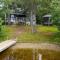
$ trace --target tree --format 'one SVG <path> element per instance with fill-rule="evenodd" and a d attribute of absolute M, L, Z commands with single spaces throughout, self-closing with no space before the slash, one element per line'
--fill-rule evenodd
<path fill-rule="evenodd" d="M 4 2 L 4 6 L 2 10 L 0 10 L 1 13 L 0 16 L 4 18 L 5 13 L 6 14 L 9 14 L 10 10 L 11 9 L 13 8 L 11 7 L 16 8 L 16 6 L 21 8 L 25 10 L 27 12 L 28 10 L 29 14 L 30 18 L 31 16 L 30 22 L 31 20 L 31 26 L 33 26 L 32 23 L 33 25 L 32 20 L 33 18 L 32 17 L 33 13 L 36 17 L 37 15 L 37 20 L 40 21 L 41 20 L 42 22 L 42 16 L 49 13 L 53 15 L 51 16 L 54 18 L 52 18 L 54 21 L 58 19 L 59 18 L 60 20 L 60 1 L 58 0 L 0 0 L 3 4 Z M 13 5 L 13 3 L 14 3 L 14 4 Z"/>
<path fill-rule="evenodd" d="M 36 4 L 37 0 L 24 0 L 24 1 L 23 5 L 25 9 L 29 12 L 30 24 L 31 24 L 32 32 L 35 32 L 35 27 L 34 26 L 36 25 L 33 25 L 33 20 L 37 21 L 36 20 L 36 11 L 37 5 Z M 34 16 L 34 17 L 33 18 L 33 16 Z"/>
<path fill-rule="evenodd" d="M 60 18 L 60 0 L 53 0 L 51 3 L 52 13 L 54 21 L 59 20 Z"/>
<path fill-rule="evenodd" d="M 37 23 L 41 24 L 42 20 L 43 20 L 42 16 L 46 14 L 51 14 L 52 10 L 51 5 L 50 7 L 51 3 L 52 0 L 38 0 L 37 7 L 37 13 L 36 11 L 37 19 Z"/>

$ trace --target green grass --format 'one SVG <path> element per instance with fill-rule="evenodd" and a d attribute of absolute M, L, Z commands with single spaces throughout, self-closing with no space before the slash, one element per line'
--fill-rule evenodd
<path fill-rule="evenodd" d="M 36 26 L 36 28 L 37 32 L 35 33 L 31 33 L 31 30 L 30 29 L 32 28 L 27 26 L 25 29 L 27 30 L 21 34 L 17 37 L 19 43 L 20 42 L 43 42 L 56 43 L 60 43 L 60 36 L 58 40 L 52 38 L 52 37 L 57 38 L 53 36 L 56 34 L 55 33 L 59 32 L 58 31 L 57 27 L 55 26 Z M 30 31 L 29 32 L 29 30 L 30 30 Z"/>
<path fill-rule="evenodd" d="M 35 33 L 31 33 L 31 27 L 29 26 L 6 26 L 5 29 L 6 34 L 7 32 L 6 36 L 7 34 L 7 38 L 4 39 L 12 39 L 14 36 L 17 29 L 20 29 L 21 31 L 24 30 L 20 35 L 16 36 L 17 38 L 17 42 L 43 42 L 56 43 L 60 43 L 60 36 L 58 32 L 57 34 L 58 30 L 56 26 L 36 26 L 35 28 L 37 32 Z"/>
<path fill-rule="evenodd" d="M 58 32 L 58 30 L 56 26 L 37 26 L 37 30 L 41 32 Z"/>
<path fill-rule="evenodd" d="M 14 50 L 10 49 L 9 49 L 1 53 L 0 54 L 0 59 L 3 60 L 7 60 L 8 56 L 10 60 L 11 59 L 12 60 L 13 57 L 13 60 L 33 60 L 33 54 L 34 50 L 32 49 L 26 49 L 28 48 L 24 49 L 20 49 L 18 48 Z M 38 60 L 37 56 L 39 55 L 37 54 L 42 54 L 42 60 L 60 60 L 60 51 L 47 50 L 43 50 L 45 49 L 41 50 L 41 49 L 36 50 L 35 48 L 35 53 L 34 54 L 35 58 L 34 56 L 35 60 Z"/>
<path fill-rule="evenodd" d="M 48 42 L 49 37 L 47 35 L 43 35 L 43 34 L 37 32 L 37 33 L 25 32 L 23 33 L 19 36 L 18 37 L 18 42 Z"/>
<path fill-rule="evenodd" d="M 1 34 L 0 37 L 0 42 L 1 42 L 7 39 L 7 34 L 8 34 L 6 30 L 6 26 L 2 26 L 2 31 L 0 33 Z"/>
<path fill-rule="evenodd" d="M 6 26 L 5 27 L 5 31 L 7 34 L 7 39 L 12 39 L 13 38 L 18 27 L 17 26 L 13 26 L 10 25 Z"/>
<path fill-rule="evenodd" d="M 2 32 L 4 36 L 5 37 L 0 37 L 1 38 L 3 39 L 0 39 L 0 43 L 1 42 L 5 40 L 13 38 L 14 34 L 16 31 L 16 26 L 3 26 L 3 31 Z"/>

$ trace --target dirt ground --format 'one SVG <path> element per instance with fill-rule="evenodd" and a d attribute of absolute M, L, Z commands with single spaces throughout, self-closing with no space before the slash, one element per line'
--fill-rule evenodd
<path fill-rule="evenodd" d="M 32 48 L 35 49 L 33 48 L 38 49 L 45 49 L 57 51 L 60 51 L 60 46 L 58 45 L 46 43 L 16 43 L 16 46 L 15 44 L 12 48 L 11 46 L 12 49 L 21 48 Z"/>

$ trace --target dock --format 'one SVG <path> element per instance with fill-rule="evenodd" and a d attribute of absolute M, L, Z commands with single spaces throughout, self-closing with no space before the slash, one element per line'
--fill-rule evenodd
<path fill-rule="evenodd" d="M 7 49 L 15 44 L 16 44 L 16 40 L 7 40 L 0 43 L 0 52 L 1 52 Z"/>

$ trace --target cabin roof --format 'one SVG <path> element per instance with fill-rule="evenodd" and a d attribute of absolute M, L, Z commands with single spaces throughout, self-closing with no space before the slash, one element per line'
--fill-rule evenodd
<path fill-rule="evenodd" d="M 14 15 L 18 17 L 26 17 L 26 14 L 15 13 L 11 13 L 10 15 Z"/>
<path fill-rule="evenodd" d="M 46 15 L 42 16 L 44 17 L 52 17 L 52 15 L 48 14 Z"/>

